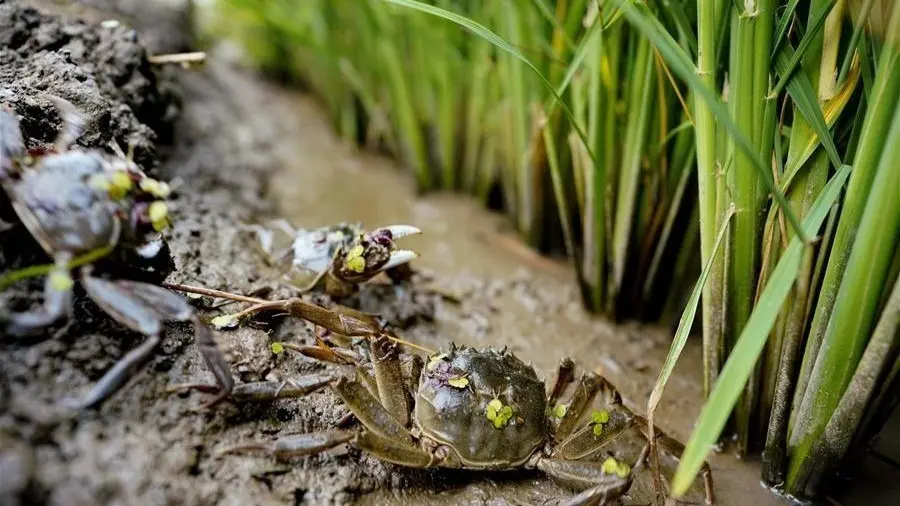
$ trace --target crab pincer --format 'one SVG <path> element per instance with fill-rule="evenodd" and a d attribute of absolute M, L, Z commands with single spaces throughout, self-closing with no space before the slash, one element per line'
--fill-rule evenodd
<path fill-rule="evenodd" d="M 368 232 L 360 231 L 361 227 L 344 225 L 336 231 L 332 229 L 322 229 L 297 235 L 292 246 L 293 252 L 293 264 L 296 270 L 315 274 L 312 281 L 302 291 L 312 290 L 323 284 L 325 292 L 335 297 L 345 297 L 355 292 L 360 284 L 368 281 L 383 272 L 389 273 L 398 269 L 418 257 L 415 251 L 397 248 L 396 240 L 421 233 L 421 229 L 408 225 L 394 225 L 377 228 Z M 322 262 L 327 257 L 327 263 Z"/>
<path fill-rule="evenodd" d="M 412 250 L 398 248 L 397 241 L 403 238 L 423 233 L 419 228 L 409 225 L 394 225 L 379 227 L 367 232 L 360 223 L 346 223 L 309 229 L 295 229 L 284 220 L 276 220 L 273 226 L 291 237 L 290 247 L 275 256 L 284 259 L 289 259 L 290 271 L 287 275 L 293 285 L 302 293 L 320 289 L 332 297 L 341 298 L 351 295 L 357 290 L 359 285 L 368 281 L 383 272 L 393 279 L 405 278 L 409 262 L 417 258 L 418 254 Z M 258 226 L 252 226 L 260 237 L 263 250 L 272 254 L 273 230 Z"/>

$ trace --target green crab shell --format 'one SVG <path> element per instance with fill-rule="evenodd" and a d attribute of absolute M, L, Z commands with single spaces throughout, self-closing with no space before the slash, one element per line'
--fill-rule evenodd
<path fill-rule="evenodd" d="M 453 348 L 452 343 L 450 352 L 432 357 L 422 372 L 415 406 L 415 422 L 424 435 L 454 449 L 463 465 L 474 468 L 500 469 L 521 465 L 545 442 L 548 428 L 547 407 L 544 384 L 538 378 L 533 368 L 509 352 L 468 348 Z M 512 408 L 511 416 L 498 422 L 496 408 L 499 402 L 502 406 Z"/>

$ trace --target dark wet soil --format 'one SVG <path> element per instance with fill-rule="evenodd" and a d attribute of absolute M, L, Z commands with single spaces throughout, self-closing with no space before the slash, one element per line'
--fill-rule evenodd
<path fill-rule="evenodd" d="M 505 221 L 461 197 L 446 195 L 416 196 L 411 180 L 392 162 L 345 147 L 334 137 L 323 114 L 312 100 L 276 87 L 231 64 L 227 49 L 214 51 L 204 68 L 152 67 L 146 54 L 194 50 L 187 15 L 178 2 L 118 1 L 30 2 L 55 13 L 52 17 L 24 7 L 24 3 L 0 0 L 0 99 L 20 114 L 28 141 L 36 146 L 51 140 L 59 118 L 36 94 L 47 90 L 62 95 L 86 110 L 92 121 L 80 145 L 100 148 L 111 139 L 135 144 L 138 160 L 160 177 L 173 181 L 175 224 L 169 238 L 176 268 L 167 280 L 244 293 L 270 288 L 269 297 L 287 295 L 278 266 L 270 265 L 241 225 L 283 216 L 297 226 L 318 226 L 343 220 L 362 221 L 369 226 L 406 222 L 427 232 L 403 244 L 421 253 L 411 284 L 371 284 L 346 304 L 383 314 L 405 338 L 430 348 L 445 346 L 448 340 L 474 346 L 508 346 L 548 378 L 562 355 L 574 357 L 581 367 L 599 370 L 619 388 L 630 407 L 641 413 L 668 346 L 666 330 L 632 324 L 617 328 L 583 312 L 568 267 L 536 256 L 514 239 Z M 163 344 L 145 372 L 98 410 L 72 417 L 57 403 L 84 394 L 114 362 L 141 341 L 115 324 L 89 302 L 81 302 L 73 325 L 27 341 L 0 341 L 0 504 L 96 505 L 431 504 L 551 504 L 570 494 L 539 474 L 518 472 L 496 475 L 404 470 L 349 449 L 280 463 L 262 456 L 217 456 L 218 449 L 246 441 L 332 428 L 345 412 L 331 392 L 318 392 L 301 399 L 238 407 L 227 403 L 208 411 L 192 412 L 205 398 L 199 394 L 168 394 L 168 386 L 213 381 L 185 325 L 169 325 Z M 216 336 L 239 381 L 278 380 L 320 370 L 322 365 L 294 354 L 272 354 L 273 341 L 312 343 L 312 330 L 302 322 L 275 319 L 273 325 L 252 325 Z M 684 441 L 700 408 L 700 349 L 690 344 L 658 411 L 661 428 Z M 720 505 L 781 504 L 759 485 L 758 466 L 717 454 L 711 460 Z M 41 257 L 20 229 L 3 232 L 3 270 Z M 37 302 L 36 284 L 24 284 L 12 292 L 18 305 Z M 235 308 L 207 309 L 205 299 L 196 301 L 206 318 Z"/>

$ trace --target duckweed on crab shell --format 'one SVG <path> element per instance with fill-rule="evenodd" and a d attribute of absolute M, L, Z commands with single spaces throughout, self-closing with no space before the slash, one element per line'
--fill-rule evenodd
<path fill-rule="evenodd" d="M 419 398 L 425 402 L 416 402 L 416 418 L 422 423 L 424 434 L 456 449 L 461 460 L 468 465 L 484 466 L 485 462 L 517 463 L 527 457 L 544 442 L 547 428 L 545 388 L 532 368 L 508 352 L 491 350 L 486 352 L 464 347 L 452 347 L 448 353 L 432 356 L 420 379 Z M 449 382 L 461 377 L 467 378 L 466 388 L 458 388 Z M 488 436 L 495 431 L 500 434 Z"/>

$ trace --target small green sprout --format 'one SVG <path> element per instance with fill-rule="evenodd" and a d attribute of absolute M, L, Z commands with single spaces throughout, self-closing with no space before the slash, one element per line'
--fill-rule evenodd
<path fill-rule="evenodd" d="M 466 377 L 462 376 L 460 377 L 456 377 L 448 379 L 447 382 L 449 385 L 455 388 L 462 389 L 466 388 L 469 384 L 469 380 Z"/>
<path fill-rule="evenodd" d="M 168 207 L 166 203 L 162 201 L 154 201 L 148 208 L 148 216 L 155 231 L 159 232 L 165 229 L 168 225 Z"/>
<path fill-rule="evenodd" d="M 498 429 L 505 427 L 514 414 L 513 410 L 511 406 L 503 405 L 501 401 L 495 398 L 488 403 L 486 410 L 487 419 L 492 422 L 495 428 Z"/>
<path fill-rule="evenodd" d="M 273 342 L 270 347 L 273 354 L 278 355 L 284 352 L 284 347 L 282 343 L 280 342 Z"/>
<path fill-rule="evenodd" d="M 444 353 L 430 357 L 427 366 L 427 370 L 433 370 L 436 366 L 441 361 L 448 356 L 446 353 Z"/>
<path fill-rule="evenodd" d="M 140 181 L 139 185 L 140 189 L 158 198 L 164 199 L 169 197 L 171 193 L 171 190 L 168 184 L 151 178 L 145 178 Z"/>
<path fill-rule="evenodd" d="M 49 277 L 50 286 L 56 291 L 65 291 L 70 289 L 75 284 L 70 274 L 64 270 L 54 270 Z"/>
<path fill-rule="evenodd" d="M 560 419 L 564 418 L 567 412 L 568 406 L 563 404 L 557 404 L 553 409 L 551 413 L 553 417 Z"/>
<path fill-rule="evenodd" d="M 610 416 L 608 411 L 604 409 L 600 411 L 594 411 L 591 416 L 593 424 L 594 424 L 592 429 L 593 433 L 596 437 L 600 437 L 603 433 L 605 424 L 609 422 Z"/>
<path fill-rule="evenodd" d="M 610 416 L 608 411 L 604 409 L 605 410 L 599 411 L 594 411 L 592 414 L 592 421 L 596 424 L 604 424 L 608 422 Z"/>
<path fill-rule="evenodd" d="M 233 328 L 238 326 L 238 321 L 236 317 L 232 314 L 226 314 L 213 318 L 210 322 L 213 327 L 217 330 L 228 329 Z"/>
<path fill-rule="evenodd" d="M 608 475 L 615 474 L 621 478 L 625 478 L 630 474 L 631 470 L 630 466 L 626 463 L 617 461 L 614 457 L 609 457 L 603 462 L 602 467 L 604 473 Z"/>
<path fill-rule="evenodd" d="M 116 200 L 121 200 L 130 192 L 133 186 L 133 183 L 130 176 L 125 171 L 115 171 L 110 175 L 109 180 L 110 185 L 108 189 L 110 197 Z"/>
<path fill-rule="evenodd" d="M 603 463 L 602 467 L 605 474 L 613 474 L 617 471 L 618 467 L 618 463 L 615 458 L 609 456 Z"/>
<path fill-rule="evenodd" d="M 346 268 L 354 272 L 360 273 L 364 271 L 366 264 L 365 258 L 363 257 L 364 247 L 361 245 L 357 245 L 348 252 L 345 262 Z"/>

